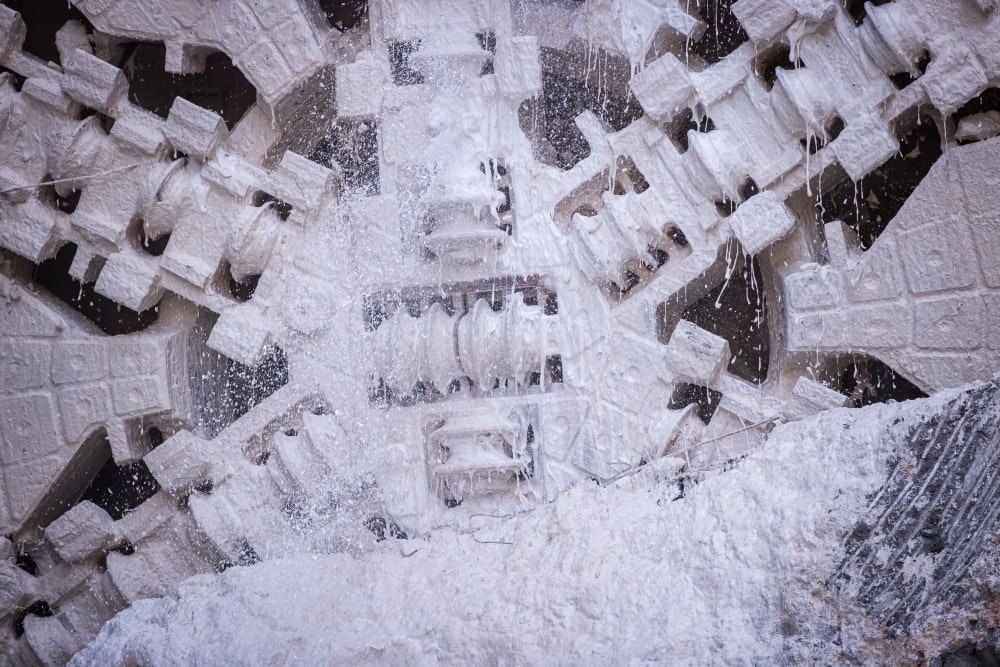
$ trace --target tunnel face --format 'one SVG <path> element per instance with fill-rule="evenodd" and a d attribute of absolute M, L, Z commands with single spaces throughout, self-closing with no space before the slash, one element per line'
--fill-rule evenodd
<path fill-rule="evenodd" d="M 338 0 L 126 3 L 0 0 L 0 581 L 0 663 L 100 663 L 161 662 L 181 639 L 212 635 L 189 650 L 196 656 L 254 626 L 183 629 L 184 620 L 150 619 L 168 637 L 139 654 L 98 634 L 103 626 L 132 637 L 136 600 L 165 598 L 185 609 L 183 580 L 235 570 L 205 586 L 274 585 L 273 566 L 347 552 L 366 575 L 342 577 L 346 592 L 280 613 L 281 641 L 316 658 L 314 624 L 373 582 L 413 593 L 399 625 L 407 650 L 378 633 L 362 648 L 356 631 L 343 631 L 343 663 L 368 659 L 375 643 L 386 662 L 544 662 L 564 653 L 586 661 L 688 661 L 710 653 L 721 662 L 993 664 L 996 656 L 993 453 L 1000 324 L 1000 174 L 997 9 L 990 0 L 881 0 L 872 2 L 524 0 Z M 526 607 L 552 637 L 516 636 L 461 597 L 439 614 L 422 609 L 451 588 L 493 602 L 500 570 L 543 591 Z M 689 611 L 690 643 L 676 637 L 665 601 Z M 358 620 L 384 617 L 385 598 L 368 592 Z M 283 662 L 264 645 L 253 660 Z M 704 599 L 675 584 L 691 580 Z"/>
<path fill-rule="evenodd" d="M 80 22 L 88 32 L 94 29 L 85 14 L 71 4 L 58 1 L 40 0 L 36 2 L 29 0 L 4 0 L 4 5 L 19 13 L 26 27 L 26 33 L 22 47 L 23 51 L 49 62 L 60 63 L 60 53 L 56 45 L 56 33 L 69 21 Z"/>
<path fill-rule="evenodd" d="M 206 55 L 202 71 L 186 74 L 171 73 L 165 70 L 166 48 L 162 43 L 148 42 L 125 42 L 117 46 L 117 64 L 126 74 L 129 84 L 129 101 L 166 119 L 175 97 L 182 97 L 223 117 L 230 131 L 256 101 L 256 91 L 243 74 L 225 53 L 217 52 Z"/>

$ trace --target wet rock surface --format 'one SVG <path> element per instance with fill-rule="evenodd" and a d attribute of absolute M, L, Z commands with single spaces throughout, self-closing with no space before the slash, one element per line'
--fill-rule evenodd
<path fill-rule="evenodd" d="M 906 428 L 905 446 L 897 450 L 889 477 L 872 499 L 870 506 L 844 543 L 847 554 L 831 581 L 839 597 L 858 603 L 890 639 L 912 637 L 944 622 L 967 623 L 970 634 L 985 636 L 985 629 L 995 623 L 998 579 L 990 571 L 1000 557 L 1000 548 L 996 541 L 1000 519 L 1000 381 L 995 381 L 965 392 L 947 403 L 937 412 Z M 964 664 L 957 654 L 941 664 Z"/>

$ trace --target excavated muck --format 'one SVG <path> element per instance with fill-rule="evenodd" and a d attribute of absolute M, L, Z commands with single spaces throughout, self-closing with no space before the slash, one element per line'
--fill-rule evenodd
<path fill-rule="evenodd" d="M 1000 0 L 69 0 L 0 0 L 0 665 L 181 664 L 1000 664 L 1000 432 Z"/>

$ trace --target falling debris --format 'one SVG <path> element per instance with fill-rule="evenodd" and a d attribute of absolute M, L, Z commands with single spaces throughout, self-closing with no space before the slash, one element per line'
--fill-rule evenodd
<path fill-rule="evenodd" d="M 888 664 L 996 660 L 995 501 L 990 464 L 998 412 L 993 374 L 1000 370 L 1000 171 L 1000 7 L 991 0 L 624 0 L 261 0 L 136 2 L 3 0 L 0 6 L 0 663 L 37 665 L 246 661 L 423 663 L 663 662 Z M 539 619 L 532 631 L 511 619 Z"/>

